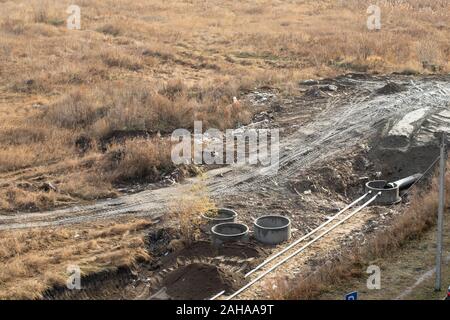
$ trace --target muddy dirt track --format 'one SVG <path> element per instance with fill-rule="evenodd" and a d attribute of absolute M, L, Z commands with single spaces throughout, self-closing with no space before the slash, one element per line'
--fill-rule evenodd
<path fill-rule="evenodd" d="M 247 165 L 226 167 L 209 171 L 202 180 L 208 188 L 210 195 L 217 203 L 245 209 L 253 212 L 252 217 L 262 214 L 266 207 L 261 199 L 272 198 L 283 193 L 289 186 L 291 179 L 302 172 L 343 157 L 355 150 L 369 150 L 368 157 L 373 160 L 374 168 L 389 178 L 400 177 L 417 170 L 423 170 L 434 159 L 435 133 L 441 130 L 450 131 L 450 77 L 417 77 L 407 76 L 371 77 L 360 74 L 351 74 L 333 79 L 326 79 L 314 84 L 301 84 L 293 95 L 287 96 L 270 89 L 258 90 L 248 94 L 244 99 L 255 105 L 264 105 L 268 107 L 268 117 L 251 125 L 257 128 L 280 128 L 280 160 L 278 173 L 274 175 L 262 175 L 260 169 Z M 92 205 L 74 207 L 39 213 L 19 213 L 12 215 L 0 215 L 0 230 L 80 223 L 100 219 L 111 219 L 128 215 L 158 218 L 164 214 L 168 204 L 181 195 L 187 192 L 198 179 L 192 178 L 183 183 L 100 201 Z M 401 165 L 396 168 L 394 163 L 416 159 L 415 165 L 408 169 Z M 253 202 L 248 199 L 253 193 L 260 199 Z M 380 158 L 386 159 L 387 167 Z"/>

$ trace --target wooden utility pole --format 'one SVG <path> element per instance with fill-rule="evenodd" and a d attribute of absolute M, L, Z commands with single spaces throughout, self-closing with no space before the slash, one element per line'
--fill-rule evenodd
<path fill-rule="evenodd" d="M 440 292 L 441 288 L 441 270 L 442 248 L 443 219 L 445 204 L 445 175 L 447 158 L 446 153 L 446 133 L 443 131 L 440 152 L 440 164 L 439 187 L 439 205 L 438 210 L 437 233 L 437 240 L 436 265 L 436 269 L 435 290 Z"/>

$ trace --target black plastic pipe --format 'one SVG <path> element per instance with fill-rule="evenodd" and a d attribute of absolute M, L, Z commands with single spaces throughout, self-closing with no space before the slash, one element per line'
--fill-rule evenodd
<path fill-rule="evenodd" d="M 412 175 L 402 179 L 398 180 L 394 182 L 391 182 L 386 185 L 388 187 L 394 187 L 395 184 L 399 189 L 399 190 L 403 190 L 408 188 L 410 187 L 418 180 L 422 177 L 422 174 L 421 173 L 417 173 L 417 174 Z"/>

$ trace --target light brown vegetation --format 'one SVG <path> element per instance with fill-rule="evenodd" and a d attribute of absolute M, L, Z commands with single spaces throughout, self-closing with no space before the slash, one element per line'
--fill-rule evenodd
<path fill-rule="evenodd" d="M 92 223 L 80 226 L 47 228 L 21 231 L 16 230 L 0 232 L 0 263 L 2 267 L 0 271 L 0 299 L 34 299 L 41 298 L 44 291 L 56 285 L 65 285 L 68 278 L 67 268 L 70 264 L 79 266 L 83 276 L 103 270 L 111 270 L 124 266 L 132 266 L 135 262 L 148 260 L 149 256 L 145 247 L 143 230 L 150 226 L 151 222 L 144 220 L 135 220 L 126 222 L 112 223 Z"/>
<path fill-rule="evenodd" d="M 382 31 L 374 32 L 366 29 L 366 8 L 372 1 L 297 0 L 289 1 L 246 0 L 242 1 L 209 1 L 160 0 L 148 1 L 108 0 L 76 1 L 81 8 L 82 31 L 70 31 L 65 27 L 67 2 L 54 0 L 0 1 L 0 212 L 33 211 L 118 195 L 115 184 L 138 180 L 153 181 L 173 167 L 168 157 L 167 136 L 175 128 L 192 128 L 193 120 L 204 120 L 204 127 L 231 128 L 250 120 L 251 112 L 244 106 L 230 106 L 232 98 L 263 84 L 284 88 L 295 87 L 299 79 L 332 76 L 349 71 L 385 72 L 400 71 L 428 73 L 449 71 L 450 3 L 443 0 L 378 1 L 382 10 Z M 140 232 L 147 222 L 134 221 L 115 225 L 111 224 L 64 228 L 0 232 L 0 298 L 38 298 L 47 287 L 65 282 L 65 268 L 68 263 L 78 263 L 86 273 L 121 265 L 128 265 L 138 258 L 146 258 Z M 208 199 L 193 190 L 191 197 L 174 204 L 173 213 L 179 219 L 183 238 L 188 241 L 196 237 L 198 212 L 204 212 L 212 206 Z M 311 296 L 317 292 L 316 281 L 308 290 L 305 285 L 285 294 L 293 297 Z M 387 250 L 390 239 L 388 234 L 374 246 L 380 252 Z M 57 190 L 42 189 L 43 182 L 51 182 Z M 422 215 L 417 215 L 416 230 L 423 228 Z M 419 214 L 417 207 L 411 214 Z M 403 238 L 409 235 L 399 232 Z"/>
<path fill-rule="evenodd" d="M 121 0 L 81 1 L 82 30 L 69 31 L 65 26 L 67 3 L 54 0 L 23 0 L 19 1 L 1 1 L 0 24 L 0 116 L 3 121 L 0 130 L 1 155 L 0 160 L 0 210 L 24 209 L 23 202 L 30 202 L 30 210 L 42 209 L 61 204 L 99 198 L 116 194 L 114 177 L 138 178 L 156 168 L 160 172 L 170 167 L 163 152 L 144 155 L 165 143 L 152 140 L 145 144 L 134 142 L 139 148 L 128 147 L 133 153 L 123 158 L 128 163 L 140 163 L 139 158 L 152 167 L 131 169 L 124 173 L 108 162 L 108 155 L 126 140 L 136 138 L 136 131 L 147 131 L 151 138 L 159 131 L 164 137 L 175 128 L 191 128 L 194 120 L 204 120 L 204 127 L 230 128 L 249 121 L 250 114 L 244 105 L 238 109 L 225 108 L 234 98 L 259 85 L 271 85 L 286 88 L 294 87 L 299 79 L 334 75 L 349 71 L 388 72 L 395 71 L 420 72 L 449 72 L 449 1 L 379 1 L 382 15 L 382 31 L 368 31 L 366 25 L 368 1 L 240 1 L 236 2 L 171 0 L 146 2 Z M 56 195 L 40 195 L 38 188 L 41 180 L 48 180 L 58 187 Z M 112 146 L 104 142 L 118 134 L 123 138 Z M 82 183 L 73 186 L 68 178 L 76 175 Z M 17 196 L 9 197 L 4 189 L 12 189 Z M 48 199 L 33 203 L 42 196 Z M 32 185 L 24 189 L 24 182 Z"/>
<path fill-rule="evenodd" d="M 200 184 L 192 185 L 190 192 L 180 197 L 180 199 L 170 205 L 170 214 L 176 222 L 177 228 L 182 241 L 187 244 L 189 244 L 196 240 L 200 235 L 200 229 L 204 224 L 206 222 L 201 219 L 201 214 L 216 209 L 215 205 L 208 196 L 204 186 Z"/>

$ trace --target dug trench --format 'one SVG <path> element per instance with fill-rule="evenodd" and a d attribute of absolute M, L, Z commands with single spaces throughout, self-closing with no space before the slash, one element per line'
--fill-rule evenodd
<path fill-rule="evenodd" d="M 44 299 L 157 299 L 204 299 L 212 297 L 219 290 L 224 290 L 228 293 L 232 293 L 244 284 L 244 274 L 268 254 L 265 249 L 259 248 L 253 243 L 238 243 L 215 247 L 205 240 L 194 241 L 191 245 L 181 248 L 175 248 L 181 241 L 171 239 L 175 233 L 165 229 L 160 229 L 149 233 L 147 241 L 149 251 L 152 256 L 151 262 L 139 263 L 135 267 L 120 268 L 115 271 L 96 274 L 82 278 L 81 283 L 81 290 L 71 290 L 62 285 L 47 291 L 44 295 Z"/>

